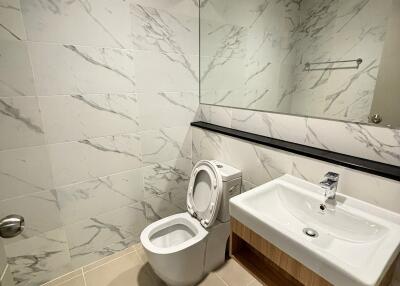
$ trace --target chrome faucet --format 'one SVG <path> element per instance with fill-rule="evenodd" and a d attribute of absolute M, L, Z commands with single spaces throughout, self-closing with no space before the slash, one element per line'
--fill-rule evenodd
<path fill-rule="evenodd" d="M 333 172 L 329 172 L 325 174 L 324 178 L 319 184 L 325 191 L 325 197 L 329 200 L 334 200 L 336 196 L 336 194 L 339 178 L 339 174 Z"/>

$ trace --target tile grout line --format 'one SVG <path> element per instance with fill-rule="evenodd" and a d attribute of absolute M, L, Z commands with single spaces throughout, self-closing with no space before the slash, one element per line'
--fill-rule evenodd
<path fill-rule="evenodd" d="M 82 48 L 105 49 L 124 51 L 136 52 L 141 53 L 141 52 L 146 53 L 158 54 L 162 52 L 156 50 L 150 49 L 140 49 L 133 47 L 126 47 L 102 45 L 77 44 L 72 45 L 78 47 Z M 28 45 L 45 46 L 63 46 L 66 44 L 65 43 L 54 41 L 44 41 L 34 40 L 28 39 L 28 35 L 25 39 L 21 39 L 21 43 L 22 42 Z M 191 57 L 197 57 L 200 55 L 197 53 L 180 53 L 170 51 L 164 53 L 166 54 L 179 55 L 185 55 Z M 159 10 L 161 9 L 157 9 L 155 10 Z M 207 57 L 211 58 L 211 56 Z"/>
<path fill-rule="evenodd" d="M 245 285 L 247 286 L 251 286 L 255 281 L 258 282 L 259 282 L 257 279 L 253 277 L 253 280 L 251 281 L 247 284 Z"/>
<path fill-rule="evenodd" d="M 80 268 L 78 268 L 72 271 L 62 275 L 40 285 L 40 286 L 44 286 L 48 285 L 52 283 L 54 283 L 58 280 L 72 273 L 77 271 Z M 70 278 L 62 282 L 56 284 L 53 286 L 57 286 L 64 283 L 69 282 L 69 281 L 78 277 L 79 277 L 79 274 L 76 274 L 78 275 L 73 276 Z"/>
<path fill-rule="evenodd" d="M 139 260 L 140 261 L 144 264 L 145 264 L 145 262 L 141 257 L 138 252 L 136 248 L 135 252 L 136 256 Z"/>
<path fill-rule="evenodd" d="M 224 279 L 219 276 L 217 272 L 214 272 L 218 279 L 222 281 L 224 285 L 225 284 L 226 286 L 230 286 Z"/>
<path fill-rule="evenodd" d="M 83 270 L 83 267 L 81 267 L 81 271 L 83 279 L 84 285 L 85 286 L 87 286 L 85 274 Z"/>
<path fill-rule="evenodd" d="M 86 266 L 82 267 L 82 272 L 84 273 L 88 273 L 93 271 L 107 264 L 115 261 L 121 258 L 131 254 L 137 251 L 135 249 L 131 251 L 115 258 L 105 262 L 85 272 L 83 269 L 85 267 L 89 266 L 90 264 Z M 98 262 L 96 261 L 94 262 L 93 263 L 93 264 Z"/>
<path fill-rule="evenodd" d="M 90 263 L 81 267 L 75 269 L 71 271 L 53 279 L 45 283 L 40 285 L 41 286 L 45 286 L 49 284 L 49 283 L 53 283 L 61 278 L 71 274 L 71 273 L 76 272 L 80 269 L 80 274 L 78 273 L 70 278 L 62 282 L 56 284 L 53 286 L 57 286 L 64 283 L 76 278 L 82 275 L 84 279 L 85 285 L 86 286 L 86 281 L 84 268 L 93 264 L 97 263 L 102 260 L 108 258 L 106 257 L 105 257 L 101 259 Z M 130 251 L 124 254 L 114 258 L 99 265 L 88 271 L 86 272 L 89 272 L 98 268 L 110 262 L 112 262 L 131 253 L 136 251 L 137 246 L 135 245 L 134 244 L 135 248 Z"/>

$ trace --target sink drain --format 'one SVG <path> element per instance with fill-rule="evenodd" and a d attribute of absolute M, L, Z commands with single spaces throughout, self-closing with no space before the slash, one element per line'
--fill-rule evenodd
<path fill-rule="evenodd" d="M 310 237 L 316 238 L 319 235 L 317 231 L 311 228 L 304 228 L 303 231 L 303 233 Z"/>

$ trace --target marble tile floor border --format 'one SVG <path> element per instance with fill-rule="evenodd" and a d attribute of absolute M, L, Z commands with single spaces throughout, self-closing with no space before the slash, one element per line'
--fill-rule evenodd
<path fill-rule="evenodd" d="M 154 273 L 148 263 L 143 249 L 140 243 L 128 248 L 122 251 L 96 261 L 57 278 L 40 286 L 105 286 L 109 285 L 118 286 L 151 286 L 166 285 Z M 198 285 L 203 286 L 257 286 L 262 285 L 249 273 L 244 269 L 234 260 L 230 259 L 218 269 L 206 276 Z"/>

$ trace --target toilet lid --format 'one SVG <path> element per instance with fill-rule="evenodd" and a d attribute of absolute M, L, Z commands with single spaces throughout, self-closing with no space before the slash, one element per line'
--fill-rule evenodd
<path fill-rule="evenodd" d="M 212 161 L 201 160 L 194 167 L 191 175 L 187 197 L 187 207 L 188 211 L 192 216 L 196 217 L 205 228 L 211 226 L 214 222 L 218 213 L 222 192 L 222 179 L 217 167 Z"/>

